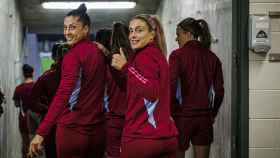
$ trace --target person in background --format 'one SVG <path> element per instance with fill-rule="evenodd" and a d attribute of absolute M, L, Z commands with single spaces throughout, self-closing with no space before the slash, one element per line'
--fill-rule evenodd
<path fill-rule="evenodd" d="M 124 129 L 122 135 L 121 149 L 120 158 L 175 158 L 177 149 L 177 130 L 174 122 L 170 115 L 169 71 L 167 62 L 165 57 L 166 51 L 166 45 L 163 30 L 158 19 L 154 16 L 150 15 L 139 15 L 134 17 L 133 17 L 129 24 L 129 36 L 130 44 L 134 52 L 131 57 L 127 60 L 124 52 L 120 48 L 120 54 L 113 54 L 111 65 L 123 75 L 127 78 L 126 84 L 127 102 L 127 109 L 125 115 Z"/>
<path fill-rule="evenodd" d="M 112 30 L 110 29 L 104 28 L 97 31 L 96 36 L 94 43 L 97 45 L 98 49 L 100 49 L 104 55 L 106 59 L 107 64 L 107 66 L 109 61 L 110 63 L 110 57 L 111 51 L 110 53 L 111 47 L 111 38 Z M 107 90 L 107 86 L 105 86 L 104 103 L 104 108 L 107 113 L 108 111 L 108 99 Z"/>
<path fill-rule="evenodd" d="M 211 44 L 211 35 L 206 21 L 202 19 L 198 20 L 191 18 L 186 18 L 180 22 L 177 26 L 176 32 L 177 36 L 176 40 L 179 45 L 179 49 L 174 50 L 170 55 L 169 59 L 171 78 L 171 85 L 172 115 L 175 120 L 179 133 L 179 145 L 178 158 L 185 158 L 185 151 L 188 149 L 191 141 L 193 146 L 195 158 L 209 158 L 210 145 L 213 140 L 213 124 L 222 102 L 224 95 L 223 78 L 222 65 L 218 57 L 210 50 Z M 181 98 L 176 96 L 176 94 L 180 94 Z"/>
<path fill-rule="evenodd" d="M 99 30 L 98 30 L 96 34 L 96 37 L 95 42 L 98 46 L 99 50 L 100 48 L 106 57 L 107 56 L 110 54 L 111 46 L 111 40 L 112 30 L 110 29 L 104 28 Z"/>
<path fill-rule="evenodd" d="M 61 68 L 63 57 L 65 53 L 66 53 L 68 49 L 66 44 L 60 43 L 58 43 L 53 46 L 52 51 L 52 59 L 54 60 L 54 64 L 52 65 L 51 69 L 47 71 L 42 75 L 40 76 L 34 85 L 31 92 L 31 96 L 32 100 L 30 110 L 31 110 L 40 114 L 43 119 L 45 116 L 51 103 L 51 102 L 55 95 L 60 82 Z M 53 128 L 53 129 L 47 137 L 47 138 L 44 144 L 46 156 L 48 158 L 56 158 L 55 132 L 55 128 Z"/>
<path fill-rule="evenodd" d="M 33 76 L 34 68 L 27 64 L 24 64 L 22 68 L 23 75 L 24 79 L 23 83 L 17 86 L 14 92 L 13 98 L 15 106 L 18 108 L 19 108 L 19 117 L 18 115 L 19 121 L 19 130 L 21 135 L 22 141 L 22 156 L 23 158 L 27 158 L 28 149 L 30 141 L 30 139 L 31 129 L 29 129 L 30 125 L 28 125 L 29 113 L 28 113 L 30 102 L 30 95 L 33 85 L 34 85 Z"/>
<path fill-rule="evenodd" d="M 93 42 L 91 42 L 89 38 L 91 21 L 86 11 L 87 9 L 84 3 L 78 7 L 80 8 L 71 11 L 64 17 L 64 33 L 67 43 L 70 47 L 67 53 L 63 58 L 60 83 L 56 93 L 53 99 L 46 115 L 44 119 L 37 130 L 36 135 L 30 145 L 30 155 L 33 156 L 37 155 L 42 149 L 42 144 L 56 124 L 56 142 L 57 158 L 103 158 L 105 147 L 105 120 L 103 100 L 104 96 L 105 76 L 106 70 L 105 59 L 102 53 Z"/>
<path fill-rule="evenodd" d="M 4 110 L 2 104 L 5 103 L 6 103 L 5 96 L 3 92 L 2 92 L 0 88 L 0 118 L 4 112 Z"/>
<path fill-rule="evenodd" d="M 120 150 L 121 138 L 124 125 L 125 117 L 125 113 L 127 108 L 126 91 L 126 77 L 121 75 L 120 73 L 111 66 L 111 62 L 113 54 L 118 53 L 122 49 L 125 53 L 125 58 L 129 60 L 129 55 L 133 52 L 128 38 L 129 32 L 128 26 L 120 22 L 114 22 L 112 28 L 112 35 L 109 39 L 111 44 L 109 48 L 105 46 L 109 51 L 104 52 L 105 56 L 107 56 L 108 63 L 107 67 L 106 90 L 108 106 L 106 117 L 107 118 L 106 127 L 107 136 L 106 137 L 106 150 L 108 158 L 120 158 Z M 106 54 L 105 52 L 110 52 Z"/>

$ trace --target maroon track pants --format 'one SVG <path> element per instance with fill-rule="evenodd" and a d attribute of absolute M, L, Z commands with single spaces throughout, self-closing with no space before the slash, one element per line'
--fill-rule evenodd
<path fill-rule="evenodd" d="M 44 144 L 45 148 L 46 158 L 57 158 L 56 147 L 55 139 L 56 137 L 56 128 L 54 128 L 49 135 L 48 135 L 46 140 L 45 141 L 45 146 Z"/>
<path fill-rule="evenodd" d="M 105 124 L 103 125 L 97 125 L 95 129 L 94 130 L 94 134 L 90 135 L 87 135 L 83 133 L 78 132 L 76 129 L 64 127 L 58 125 L 56 131 L 56 140 L 57 154 L 57 158 L 103 158 L 105 149 Z"/>
<path fill-rule="evenodd" d="M 121 150 L 121 158 L 176 158 L 176 154 L 178 146 L 176 137 L 171 137 L 173 138 L 161 139 L 135 139 L 127 141 L 122 141 Z"/>
<path fill-rule="evenodd" d="M 120 116 L 113 116 L 107 118 L 106 127 L 107 132 L 106 141 L 106 151 L 109 158 L 119 158 L 120 156 L 120 150 L 121 138 L 124 125 L 125 118 Z"/>
<path fill-rule="evenodd" d="M 20 114 L 19 119 L 19 130 L 21 135 L 22 141 L 22 146 L 21 150 L 22 154 L 22 158 L 27 158 L 27 154 L 29 149 L 30 141 L 29 134 L 30 134 L 27 123 L 27 119 L 26 115 L 25 117 L 22 117 Z"/>

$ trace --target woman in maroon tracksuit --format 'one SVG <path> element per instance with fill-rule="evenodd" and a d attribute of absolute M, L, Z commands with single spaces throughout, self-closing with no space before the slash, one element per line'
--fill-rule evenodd
<path fill-rule="evenodd" d="M 63 45 L 61 44 L 55 44 L 52 49 L 52 58 L 54 61 L 50 69 L 43 73 L 38 79 L 34 85 L 32 89 L 31 95 L 32 99 L 32 104 L 30 105 L 30 109 L 35 112 L 40 113 L 43 117 L 46 114 L 53 98 L 54 97 L 60 82 L 61 70 L 62 65 L 62 61 L 64 53 L 60 51 L 64 50 L 62 49 Z"/>
<path fill-rule="evenodd" d="M 62 61 L 64 53 L 64 49 L 67 49 L 61 44 L 56 44 L 53 46 L 52 53 L 52 58 L 55 62 L 52 66 L 50 70 L 46 71 L 42 76 L 40 76 L 34 85 L 32 89 L 31 94 L 32 101 L 30 105 L 30 110 L 39 113 L 43 119 L 47 112 L 52 100 L 55 95 L 60 82 L 61 68 Z M 55 128 L 53 128 L 53 129 L 47 137 L 47 138 L 44 144 L 46 156 L 48 158 L 56 158 L 55 134 Z"/>
<path fill-rule="evenodd" d="M 177 139 L 176 141 L 177 131 L 174 122 L 170 115 L 169 75 L 168 66 L 164 53 L 166 52 L 165 41 L 162 28 L 158 20 L 154 16 L 148 15 L 135 16 L 130 22 L 129 27 L 129 38 L 131 46 L 135 51 L 127 63 L 123 52 L 121 50 L 121 54 L 114 54 L 112 60 L 112 66 L 118 70 L 127 77 L 127 96 L 128 106 L 125 115 L 125 121 L 122 138 L 121 151 L 121 158 L 175 158 L 177 147 Z"/>
<path fill-rule="evenodd" d="M 16 87 L 15 91 L 14 92 L 13 98 L 16 108 L 17 106 L 20 110 L 19 115 L 19 130 L 21 135 L 22 141 L 22 156 L 23 158 L 27 158 L 28 148 L 30 142 L 30 138 L 29 138 L 31 134 L 30 125 L 28 125 L 28 117 L 30 117 L 28 112 L 31 98 L 30 97 L 31 91 L 34 84 L 33 79 L 33 69 L 30 65 L 26 64 L 24 64 L 22 68 L 24 78 L 24 82 Z"/>
<path fill-rule="evenodd" d="M 116 70 L 112 67 L 108 65 L 107 74 L 107 83 L 108 107 L 109 110 L 106 115 L 107 119 L 106 125 L 107 125 L 107 154 L 108 158 L 120 158 L 120 152 L 121 138 L 124 125 L 125 117 L 125 113 L 127 108 L 126 91 L 126 77 L 122 75 Z M 120 22 L 115 22 L 113 25 L 111 41 L 111 50 L 112 54 L 119 52 L 121 47 L 125 55 L 126 59 L 128 59 L 130 54 L 133 52 L 128 38 L 129 32 L 128 26 L 127 26 Z M 111 59 L 110 62 L 111 64 Z"/>
<path fill-rule="evenodd" d="M 211 35 L 209 31 L 208 24 L 203 20 L 196 20 L 192 18 L 187 18 L 178 23 L 176 32 L 177 36 L 176 40 L 178 43 L 180 48 L 172 52 L 169 59 L 171 78 L 171 98 L 173 107 L 172 111 L 179 133 L 179 147 L 178 158 L 184 158 L 185 152 L 188 149 L 190 141 L 194 148 L 194 152 L 195 158 L 209 158 L 210 145 L 213 140 L 213 123 L 223 99 L 224 94 L 222 64 L 216 55 L 209 49 L 211 44 Z M 181 98 L 176 96 L 176 94 L 181 94 Z"/>
<path fill-rule="evenodd" d="M 103 105 L 105 75 L 106 71 L 105 60 L 102 54 L 97 48 L 96 44 L 92 43 L 89 39 L 90 27 L 90 19 L 86 12 L 86 8 L 84 4 L 77 9 L 69 12 L 64 19 L 64 34 L 67 42 L 71 47 L 63 59 L 61 74 L 61 80 L 55 96 L 53 99 L 47 114 L 37 130 L 37 134 L 31 143 L 30 150 L 31 156 L 36 155 L 40 150 L 45 137 L 48 135 L 55 124 L 57 125 L 56 134 L 57 158 L 103 158 L 105 147 L 105 119 Z"/>

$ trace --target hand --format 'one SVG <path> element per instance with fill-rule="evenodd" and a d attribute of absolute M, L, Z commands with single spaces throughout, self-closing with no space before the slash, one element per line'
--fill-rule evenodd
<path fill-rule="evenodd" d="M 121 47 L 120 49 L 120 54 L 115 54 L 112 56 L 112 60 L 111 65 L 113 67 L 117 70 L 121 70 L 123 67 L 127 62 L 127 60 Z"/>
<path fill-rule="evenodd" d="M 28 157 L 35 157 L 42 154 L 43 145 L 42 144 L 44 140 L 45 139 L 41 136 L 37 134 L 36 134 L 34 138 L 32 140 L 30 144 L 29 150 Z"/>
<path fill-rule="evenodd" d="M 101 50 L 105 56 L 109 56 L 110 54 L 109 50 L 103 45 L 102 44 L 98 42 L 94 42 L 97 46 L 97 48 Z"/>

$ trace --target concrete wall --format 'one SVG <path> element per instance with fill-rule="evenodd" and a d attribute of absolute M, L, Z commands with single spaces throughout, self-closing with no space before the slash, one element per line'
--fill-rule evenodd
<path fill-rule="evenodd" d="M 232 46 L 232 1 L 230 0 L 185 0 L 163 0 L 161 4 L 157 13 L 160 17 L 165 30 L 166 40 L 167 38 L 168 51 L 170 54 L 173 49 L 178 48 L 176 41 L 175 43 L 176 31 L 176 27 L 177 23 L 187 17 L 204 18 L 209 23 L 212 34 L 214 38 L 218 40 L 218 43 L 213 42 L 212 49 L 217 55 L 223 63 L 223 68 L 225 84 L 225 99 L 214 126 L 214 142 L 211 148 L 211 158 L 230 158 L 231 150 L 231 68 L 232 54 L 231 50 Z M 189 157 L 193 154 L 188 151 L 187 156 Z"/>
<path fill-rule="evenodd" d="M 279 68 L 280 64 L 279 60 L 280 48 L 279 41 L 280 43 L 280 16 L 271 17 L 272 49 L 266 54 L 257 54 L 250 51 L 249 54 L 249 86 L 250 90 L 249 99 L 249 124 L 250 122 L 249 131 L 249 157 L 252 158 L 279 158 L 280 152 L 280 139 L 279 135 L 280 131 L 280 81 L 279 83 L 280 75 L 280 70 Z M 250 0 L 250 14 L 267 14 L 271 11 L 276 12 L 280 12 L 280 0 Z M 273 57 L 279 61 L 271 61 L 269 60 Z"/>
<path fill-rule="evenodd" d="M 16 0 L 0 0 L 0 27 L 1 25 L 0 34 L 0 87 L 5 94 L 7 98 L 7 104 L 4 105 L 4 114 L 0 119 L 0 158 L 20 158 L 20 149 L 21 141 L 18 130 L 18 111 L 14 106 L 12 100 L 12 94 L 16 84 L 16 82 L 20 82 L 20 74 L 19 70 L 20 66 L 20 56 L 22 48 L 22 35 L 21 22 L 18 7 L 16 4 Z"/>

